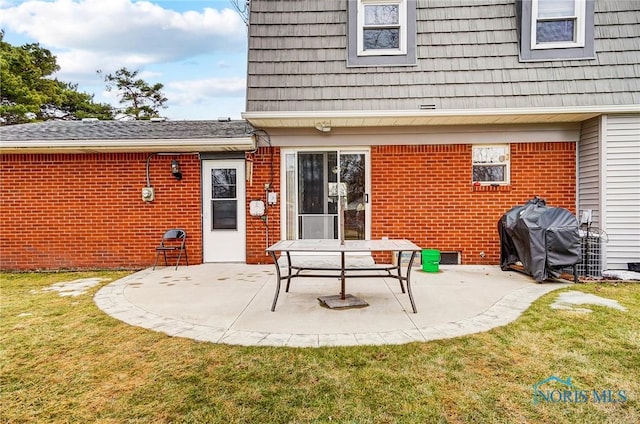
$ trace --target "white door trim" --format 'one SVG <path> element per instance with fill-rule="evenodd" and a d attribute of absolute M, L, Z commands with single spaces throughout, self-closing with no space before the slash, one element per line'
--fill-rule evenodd
<path fill-rule="evenodd" d="M 246 196 L 245 163 L 244 159 L 230 159 L 220 160 L 210 159 L 202 161 L 202 228 L 203 262 L 246 262 Z M 231 199 L 236 201 L 236 223 L 235 228 L 223 229 L 213 229 L 213 190 L 212 173 L 214 169 L 235 169 L 235 198 Z"/>

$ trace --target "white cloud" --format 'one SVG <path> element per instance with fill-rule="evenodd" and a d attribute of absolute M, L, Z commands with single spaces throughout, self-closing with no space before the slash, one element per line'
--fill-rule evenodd
<path fill-rule="evenodd" d="M 162 111 L 161 115 L 166 116 L 170 119 L 175 120 L 214 120 L 220 117 L 229 117 L 233 119 L 241 119 L 241 113 L 244 109 L 245 97 L 231 97 L 227 98 L 219 98 L 213 99 L 205 103 L 190 106 L 172 105 L 166 111 Z"/>
<path fill-rule="evenodd" d="M 199 55 L 221 52 L 232 52 L 244 48 L 246 37 L 246 28 L 240 17 L 230 8 L 218 10 L 208 8 L 201 12 L 189 11 L 181 13 L 144 1 L 134 2 L 129 0 L 58 0 L 53 2 L 30 0 L 13 7 L 3 4 L 0 20 L 0 26 L 34 39 L 53 52 L 57 56 L 59 64 L 65 73 L 90 72 L 100 68 L 110 72 L 122 66 L 140 67 L 146 64 L 172 62 Z"/>
<path fill-rule="evenodd" d="M 186 81 L 177 81 L 171 82 L 166 85 L 166 95 L 172 103 L 180 105 L 186 105 L 203 103 L 212 98 L 225 97 L 239 97 L 244 96 L 247 81 L 243 78 L 231 77 L 233 78 L 214 78 Z"/>
<path fill-rule="evenodd" d="M 167 114 L 181 118 L 205 117 L 213 113 L 213 117 L 230 115 L 238 117 L 244 107 L 247 28 L 243 21 L 227 2 L 213 1 L 207 3 L 216 5 L 220 10 L 206 8 L 200 12 L 194 11 L 179 12 L 169 9 L 169 4 L 180 5 L 177 1 L 167 2 L 164 9 L 162 1 L 109 0 L 32 0 L 22 1 L 0 0 L 0 27 L 13 34 L 18 34 L 30 42 L 37 42 L 54 54 L 61 69 L 55 76 L 61 80 L 79 84 L 79 90 L 95 94 L 95 101 L 118 105 L 115 93 L 104 92 L 104 75 L 126 66 L 129 70 L 140 70 L 139 77 L 150 83 L 160 82 L 164 84 L 163 92 L 169 100 Z M 206 78 L 217 69 L 219 78 Z"/>
<path fill-rule="evenodd" d="M 145 71 L 141 71 L 138 75 L 139 78 L 146 80 L 159 80 L 157 79 L 163 75 L 163 74 L 159 72 L 155 72 L 147 70 L 143 70 Z"/>

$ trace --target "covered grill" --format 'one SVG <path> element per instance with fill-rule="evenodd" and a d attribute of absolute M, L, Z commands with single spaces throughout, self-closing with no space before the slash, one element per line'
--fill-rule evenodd
<path fill-rule="evenodd" d="M 579 227 L 576 217 L 566 209 L 546 206 L 546 202 L 536 197 L 523 205 L 512 208 L 502 216 L 498 223 L 498 229 L 501 245 L 501 270 L 517 269 L 532 276 L 538 283 L 550 278 L 556 278 L 560 276 L 560 269 L 573 266 L 574 274 L 574 281 L 578 281 L 575 265 L 581 262 L 581 253 Z"/>

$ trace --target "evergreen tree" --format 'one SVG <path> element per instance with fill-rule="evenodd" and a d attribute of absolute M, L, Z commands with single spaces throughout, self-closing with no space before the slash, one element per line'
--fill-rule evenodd
<path fill-rule="evenodd" d="M 36 120 L 59 119 L 79 119 L 87 117 L 96 117 L 100 119 L 111 119 L 113 109 L 110 105 L 94 103 L 92 95 L 78 91 L 76 84 L 62 82 L 51 76 L 60 69 L 55 57 L 49 50 L 41 47 L 37 42 L 16 47 L 4 41 L 4 32 L 0 30 L 0 124 L 15 124 L 28 122 Z"/>
<path fill-rule="evenodd" d="M 111 74 L 105 75 L 104 79 L 107 85 L 107 91 L 117 90 L 120 103 L 126 105 L 125 113 L 136 117 L 136 119 L 149 119 L 153 117 L 159 117 L 159 108 L 166 108 L 167 99 L 162 92 L 163 84 L 159 83 L 152 85 L 137 77 L 140 72 L 137 70 L 131 71 L 124 67 Z"/>

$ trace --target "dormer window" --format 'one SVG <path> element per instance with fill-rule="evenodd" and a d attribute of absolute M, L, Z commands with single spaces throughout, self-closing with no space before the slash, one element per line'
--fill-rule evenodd
<path fill-rule="evenodd" d="M 518 17 L 518 25 L 520 58 L 520 62 L 539 61 L 595 59 L 594 36 L 594 0 L 516 0 L 516 9 Z"/>
<path fill-rule="evenodd" d="M 413 66 L 417 65 L 416 52 L 416 6 L 417 0 L 349 0 L 348 5 L 348 33 L 347 62 L 348 66 Z"/>
<path fill-rule="evenodd" d="M 407 13 L 406 0 L 360 0 L 358 6 L 358 56 L 377 55 L 393 55 L 406 54 L 407 40 Z"/>
<path fill-rule="evenodd" d="M 586 4 L 584 0 L 533 0 L 532 5 L 531 48 L 536 49 L 562 48 L 575 47 L 584 47 L 585 41 L 585 12 Z"/>

